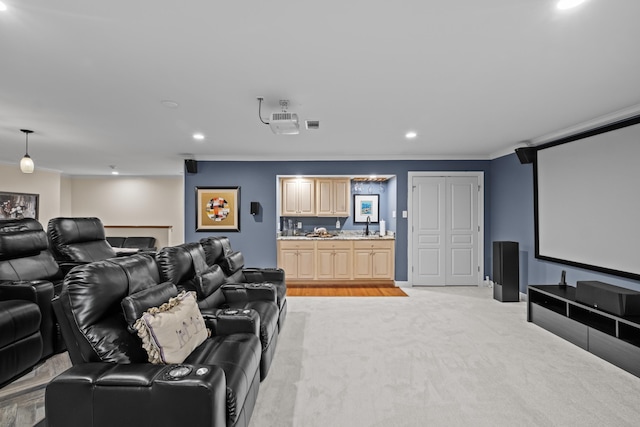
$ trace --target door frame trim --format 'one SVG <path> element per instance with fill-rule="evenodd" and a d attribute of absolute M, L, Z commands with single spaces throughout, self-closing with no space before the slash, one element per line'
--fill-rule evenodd
<path fill-rule="evenodd" d="M 412 183 L 414 177 L 477 177 L 479 189 L 478 194 L 477 216 L 479 228 L 478 237 L 478 263 L 479 269 L 477 277 L 477 285 L 480 286 L 485 273 L 484 272 L 484 208 L 485 200 L 484 171 L 438 171 L 434 172 L 420 171 L 408 171 L 407 205 L 408 219 L 408 234 L 407 269 L 409 286 L 413 287 L 413 273 L 412 269 L 413 265 L 413 227 L 414 225 L 412 215 L 413 210 Z"/>

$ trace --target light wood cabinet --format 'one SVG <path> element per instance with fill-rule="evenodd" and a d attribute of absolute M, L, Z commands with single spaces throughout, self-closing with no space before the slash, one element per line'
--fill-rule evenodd
<path fill-rule="evenodd" d="M 307 283 L 314 280 L 327 282 L 334 281 L 340 281 L 353 284 L 368 283 L 374 280 L 380 283 L 393 282 L 395 274 L 394 269 L 394 240 L 342 240 L 278 240 L 278 267 L 285 269 L 287 281 Z"/>
<path fill-rule="evenodd" d="M 315 241 L 278 241 L 278 250 L 277 261 L 278 267 L 284 269 L 286 279 L 315 279 Z"/>
<path fill-rule="evenodd" d="M 346 217 L 350 215 L 350 178 L 319 178 L 315 180 L 316 182 L 316 212 L 317 216 L 323 216 Z"/>
<path fill-rule="evenodd" d="M 307 178 L 286 178 L 281 180 L 281 216 L 316 216 L 315 199 L 315 180 Z"/>
<path fill-rule="evenodd" d="M 354 241 L 353 246 L 353 255 L 354 259 L 353 276 L 354 279 L 393 279 L 394 271 L 394 260 L 393 241 L 360 240 L 362 241 Z"/>
<path fill-rule="evenodd" d="M 339 279 L 348 280 L 352 278 L 352 241 L 316 241 L 316 279 L 323 280 Z"/>

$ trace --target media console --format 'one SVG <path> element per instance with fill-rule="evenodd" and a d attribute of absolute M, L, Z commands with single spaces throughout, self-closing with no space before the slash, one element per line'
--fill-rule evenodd
<path fill-rule="evenodd" d="M 621 368 L 640 378 L 640 316 L 620 316 L 602 311 L 598 309 L 576 301 L 576 288 L 571 286 L 547 285 L 529 285 L 528 290 L 528 305 L 527 320 L 547 330 Z"/>

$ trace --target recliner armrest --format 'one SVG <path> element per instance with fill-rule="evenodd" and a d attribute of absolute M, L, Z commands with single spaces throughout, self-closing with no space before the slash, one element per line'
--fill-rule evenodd
<path fill-rule="evenodd" d="M 230 283 L 222 286 L 222 291 L 227 302 L 231 305 L 242 302 L 253 301 L 268 301 L 276 303 L 277 301 L 277 292 L 274 285 L 270 283 Z"/>
<path fill-rule="evenodd" d="M 122 427 L 147 425 L 162 426 L 183 425 L 193 427 L 226 425 L 227 415 L 225 374 L 220 367 L 209 365 L 167 365 L 133 364 L 87 363 L 72 367 L 55 378 L 47 385 L 45 395 L 45 406 L 47 427 L 91 426 L 96 427 Z"/>
<path fill-rule="evenodd" d="M 0 300 L 24 300 L 32 302 L 38 306 L 41 316 L 41 320 L 40 329 L 43 343 L 42 356 L 46 357 L 53 353 L 64 350 L 64 345 L 59 337 L 53 314 L 52 301 L 54 297 L 54 284 L 46 280 L 32 280 L 30 281 L 22 281 L 2 282 L 0 285 Z"/>
<path fill-rule="evenodd" d="M 243 268 L 242 271 L 248 283 L 249 282 L 266 282 L 275 281 L 280 282 L 280 281 L 284 282 L 285 278 L 285 273 L 283 269 L 279 268 Z"/>
<path fill-rule="evenodd" d="M 69 272 L 70 270 L 77 266 L 82 265 L 88 264 L 90 262 L 82 262 L 62 261 L 58 261 L 58 264 L 64 275 L 65 277 Z"/>
<path fill-rule="evenodd" d="M 37 303 L 41 308 L 43 304 L 49 305 L 54 295 L 54 286 L 52 282 L 45 280 L 37 280 L 25 281 L 22 280 L 18 281 L 8 281 L 0 283 L 0 300 L 19 299 L 26 300 Z"/>
<path fill-rule="evenodd" d="M 214 316 L 203 314 L 207 326 L 211 328 L 213 333 L 217 336 L 229 335 L 239 333 L 250 333 L 260 337 L 260 318 L 257 312 L 251 309 L 233 308 L 221 310 Z"/>

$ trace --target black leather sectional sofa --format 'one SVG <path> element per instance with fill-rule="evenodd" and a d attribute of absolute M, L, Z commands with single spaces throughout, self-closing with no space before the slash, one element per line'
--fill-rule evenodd
<path fill-rule="evenodd" d="M 64 344 L 52 310 L 51 301 L 62 288 L 63 273 L 48 248 L 47 235 L 39 222 L 33 219 L 0 220 L 0 387 L 32 369 L 38 362 L 64 350 Z"/>
<path fill-rule="evenodd" d="M 50 301 L 73 366 L 50 382 L 45 391 L 46 425 L 50 427 L 100 426 L 247 426 L 255 405 L 261 382 L 267 376 L 276 348 L 278 335 L 286 318 L 286 284 L 283 270 L 245 268 L 242 254 L 231 249 L 229 238 L 210 237 L 198 242 L 163 248 L 158 253 L 143 253 L 92 260 L 100 243 L 91 243 L 90 253 L 82 253 L 83 230 L 99 241 L 105 239 L 100 232 L 101 223 L 92 218 L 63 218 L 49 224 L 49 246 L 76 245 L 67 252 L 76 258 L 60 257 L 61 249 L 51 250 L 66 267 L 72 265 L 59 287 L 59 294 Z M 23 310 L 34 312 L 31 324 L 37 324 L 39 311 L 32 306 Z M 166 329 L 166 323 L 185 313 L 186 317 Z M 33 326 L 27 326 L 24 335 L 38 335 Z M 176 340 L 183 354 L 176 359 L 174 351 Z M 178 338 L 162 342 L 161 337 L 174 336 Z"/>
<path fill-rule="evenodd" d="M 37 220 L 0 220 L 0 387 L 18 377 L 52 354 L 67 350 L 73 366 L 50 382 L 45 391 L 46 426 L 81 426 L 248 426 L 262 381 L 267 376 L 287 313 L 285 275 L 282 269 L 245 268 L 242 253 L 233 250 L 227 237 L 208 237 L 199 241 L 132 255 L 116 256 L 107 242 L 101 220 L 97 218 L 53 218 L 46 233 Z"/>

